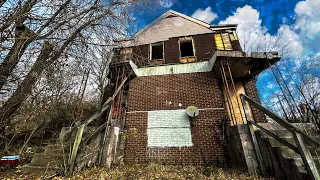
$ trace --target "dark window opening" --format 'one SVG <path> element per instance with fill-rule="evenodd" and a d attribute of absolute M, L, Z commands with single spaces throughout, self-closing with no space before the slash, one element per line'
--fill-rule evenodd
<path fill-rule="evenodd" d="M 120 59 L 120 49 L 114 49 L 114 59 L 115 61 L 119 61 Z"/>
<path fill-rule="evenodd" d="M 163 57 L 163 44 L 162 42 L 160 43 L 152 44 L 151 47 L 152 50 L 151 55 L 151 60 L 157 60 L 161 59 L 162 61 Z"/>
<path fill-rule="evenodd" d="M 186 41 L 184 42 L 180 42 L 180 49 L 181 57 L 195 56 L 194 55 L 192 41 Z"/>

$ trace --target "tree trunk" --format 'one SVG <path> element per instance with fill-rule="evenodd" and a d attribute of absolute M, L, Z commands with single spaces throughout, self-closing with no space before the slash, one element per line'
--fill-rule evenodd
<path fill-rule="evenodd" d="M 5 136 L 5 127 L 9 125 L 10 117 L 13 113 L 15 113 L 20 106 L 23 101 L 27 98 L 29 94 L 31 94 L 34 85 L 45 68 L 45 67 L 49 65 L 48 60 L 50 55 L 53 50 L 53 46 L 47 42 L 45 42 L 42 48 L 41 53 L 30 71 L 14 93 L 6 102 L 0 109 L 0 148 L 1 146 L 2 140 Z"/>
<path fill-rule="evenodd" d="M 4 60 L 0 65 L 0 90 L 2 89 L 3 85 L 5 85 L 8 78 L 12 73 L 13 69 L 15 68 L 26 49 L 33 40 L 34 35 L 33 31 L 29 30 L 26 26 L 23 25 L 16 28 L 16 40 L 13 46 Z"/>

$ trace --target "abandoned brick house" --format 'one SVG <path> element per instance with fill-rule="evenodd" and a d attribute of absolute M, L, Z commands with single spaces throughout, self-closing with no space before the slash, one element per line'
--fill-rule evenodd
<path fill-rule="evenodd" d="M 264 53 L 254 53 L 248 54 L 242 51 L 236 32 L 237 25 L 233 24 L 219 25 L 212 25 L 174 11 L 169 10 L 153 22 L 135 34 L 133 38 L 128 38 L 117 40 L 114 48 L 116 57 L 111 66 L 111 80 L 118 85 L 129 71 L 132 75 L 127 86 L 119 99 L 126 99 L 126 103 L 114 103 L 113 115 L 115 119 L 119 119 L 120 114 L 125 117 L 124 128 L 127 133 L 124 154 L 124 162 L 144 162 L 155 160 L 169 164 L 202 164 L 206 161 L 215 164 L 225 162 L 224 150 L 217 130 L 222 120 L 227 118 L 231 120 L 231 125 L 241 123 L 245 121 L 238 99 L 238 94 L 243 93 L 259 102 L 255 81 L 255 76 L 268 67 L 267 59 Z M 194 106 L 198 108 L 199 114 L 190 125 L 190 118 L 185 111 L 188 106 Z M 252 107 L 251 116 L 257 122 L 266 122 L 266 117 Z M 272 62 L 280 60 L 277 54 L 266 53 Z"/>
<path fill-rule="evenodd" d="M 110 167 L 115 164 L 123 163 L 139 163 L 154 162 L 168 164 L 231 166 L 253 174 L 257 173 L 266 174 L 282 179 L 320 179 L 319 171 L 320 163 L 315 161 L 317 153 L 320 154 L 320 139 L 319 134 L 313 133 L 314 123 L 291 124 L 259 105 L 259 99 L 255 83 L 255 77 L 260 73 L 281 59 L 276 52 L 255 52 L 247 53 L 242 51 L 236 31 L 237 25 L 232 24 L 222 25 L 212 25 L 174 11 L 170 10 L 130 38 L 117 40 L 114 45 L 114 58 L 110 65 L 109 78 L 109 83 L 105 90 L 105 95 L 108 99 L 99 111 L 89 118 L 72 127 L 63 128 L 56 144 L 46 146 L 43 153 L 35 154 L 30 164 L 23 165 L 23 171 L 65 172 L 65 157 L 70 157 L 68 161 L 69 173 L 94 164 Z M 94 120 L 103 122 L 96 123 L 99 127 L 85 127 Z M 275 123 L 267 122 L 266 115 L 273 119 Z M 304 134 L 301 129 L 309 130 L 309 135 Z M 100 118 L 105 113 L 105 118 Z"/>

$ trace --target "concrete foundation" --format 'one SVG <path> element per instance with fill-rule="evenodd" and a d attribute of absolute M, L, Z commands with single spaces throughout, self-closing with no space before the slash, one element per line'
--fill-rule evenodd
<path fill-rule="evenodd" d="M 228 127 L 228 133 L 230 146 L 230 150 L 232 162 L 232 167 L 239 169 L 243 171 L 247 171 L 251 174 L 254 174 L 259 173 L 258 161 L 257 160 L 251 136 L 249 130 L 248 126 L 245 124 L 239 124 L 237 125 Z"/>

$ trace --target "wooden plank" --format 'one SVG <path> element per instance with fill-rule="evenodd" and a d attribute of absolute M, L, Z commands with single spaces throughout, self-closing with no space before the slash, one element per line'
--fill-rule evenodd
<path fill-rule="evenodd" d="M 72 175 L 74 167 L 75 162 L 77 155 L 77 151 L 78 153 L 79 146 L 81 142 L 83 133 L 85 127 L 84 123 L 82 126 L 80 126 L 77 132 L 73 147 L 71 157 L 69 161 L 69 168 L 70 166 L 68 174 L 69 178 Z"/>
<path fill-rule="evenodd" d="M 300 152 L 301 157 L 308 172 L 308 173 L 313 180 L 320 180 L 320 176 L 319 172 L 317 168 L 310 152 L 305 142 L 303 134 L 299 133 L 301 132 L 296 132 L 294 133 L 293 134 L 294 138 Z"/>
<path fill-rule="evenodd" d="M 221 34 L 214 34 L 214 36 L 216 44 L 218 50 L 224 50 L 224 47 L 222 39 Z"/>
<path fill-rule="evenodd" d="M 278 116 L 261 105 L 247 96 L 243 94 L 240 95 L 242 101 L 246 101 L 251 105 L 252 105 L 274 120 L 279 124 L 288 130 L 293 133 L 298 132 L 303 136 L 307 144 L 311 146 L 316 150 L 319 149 L 320 145 L 319 143 L 311 138 L 305 134 L 299 129 L 293 126 Z"/>
<path fill-rule="evenodd" d="M 229 38 L 229 33 L 223 33 L 222 36 L 223 41 L 225 48 L 225 50 L 233 50 L 232 47 L 231 42 Z"/>
<path fill-rule="evenodd" d="M 75 141 L 73 147 L 71 157 L 69 160 L 69 163 L 68 163 L 70 167 L 69 169 L 68 176 L 71 176 L 73 172 L 74 166 L 74 165 L 79 147 L 79 145 L 80 145 L 83 133 L 85 127 L 94 120 L 97 119 L 101 118 L 104 112 L 107 110 L 111 103 L 122 88 L 129 76 L 124 79 L 115 92 L 112 97 L 109 97 L 105 103 L 103 105 L 100 111 L 98 111 L 88 119 L 79 126 L 78 125 L 78 129 Z"/>

